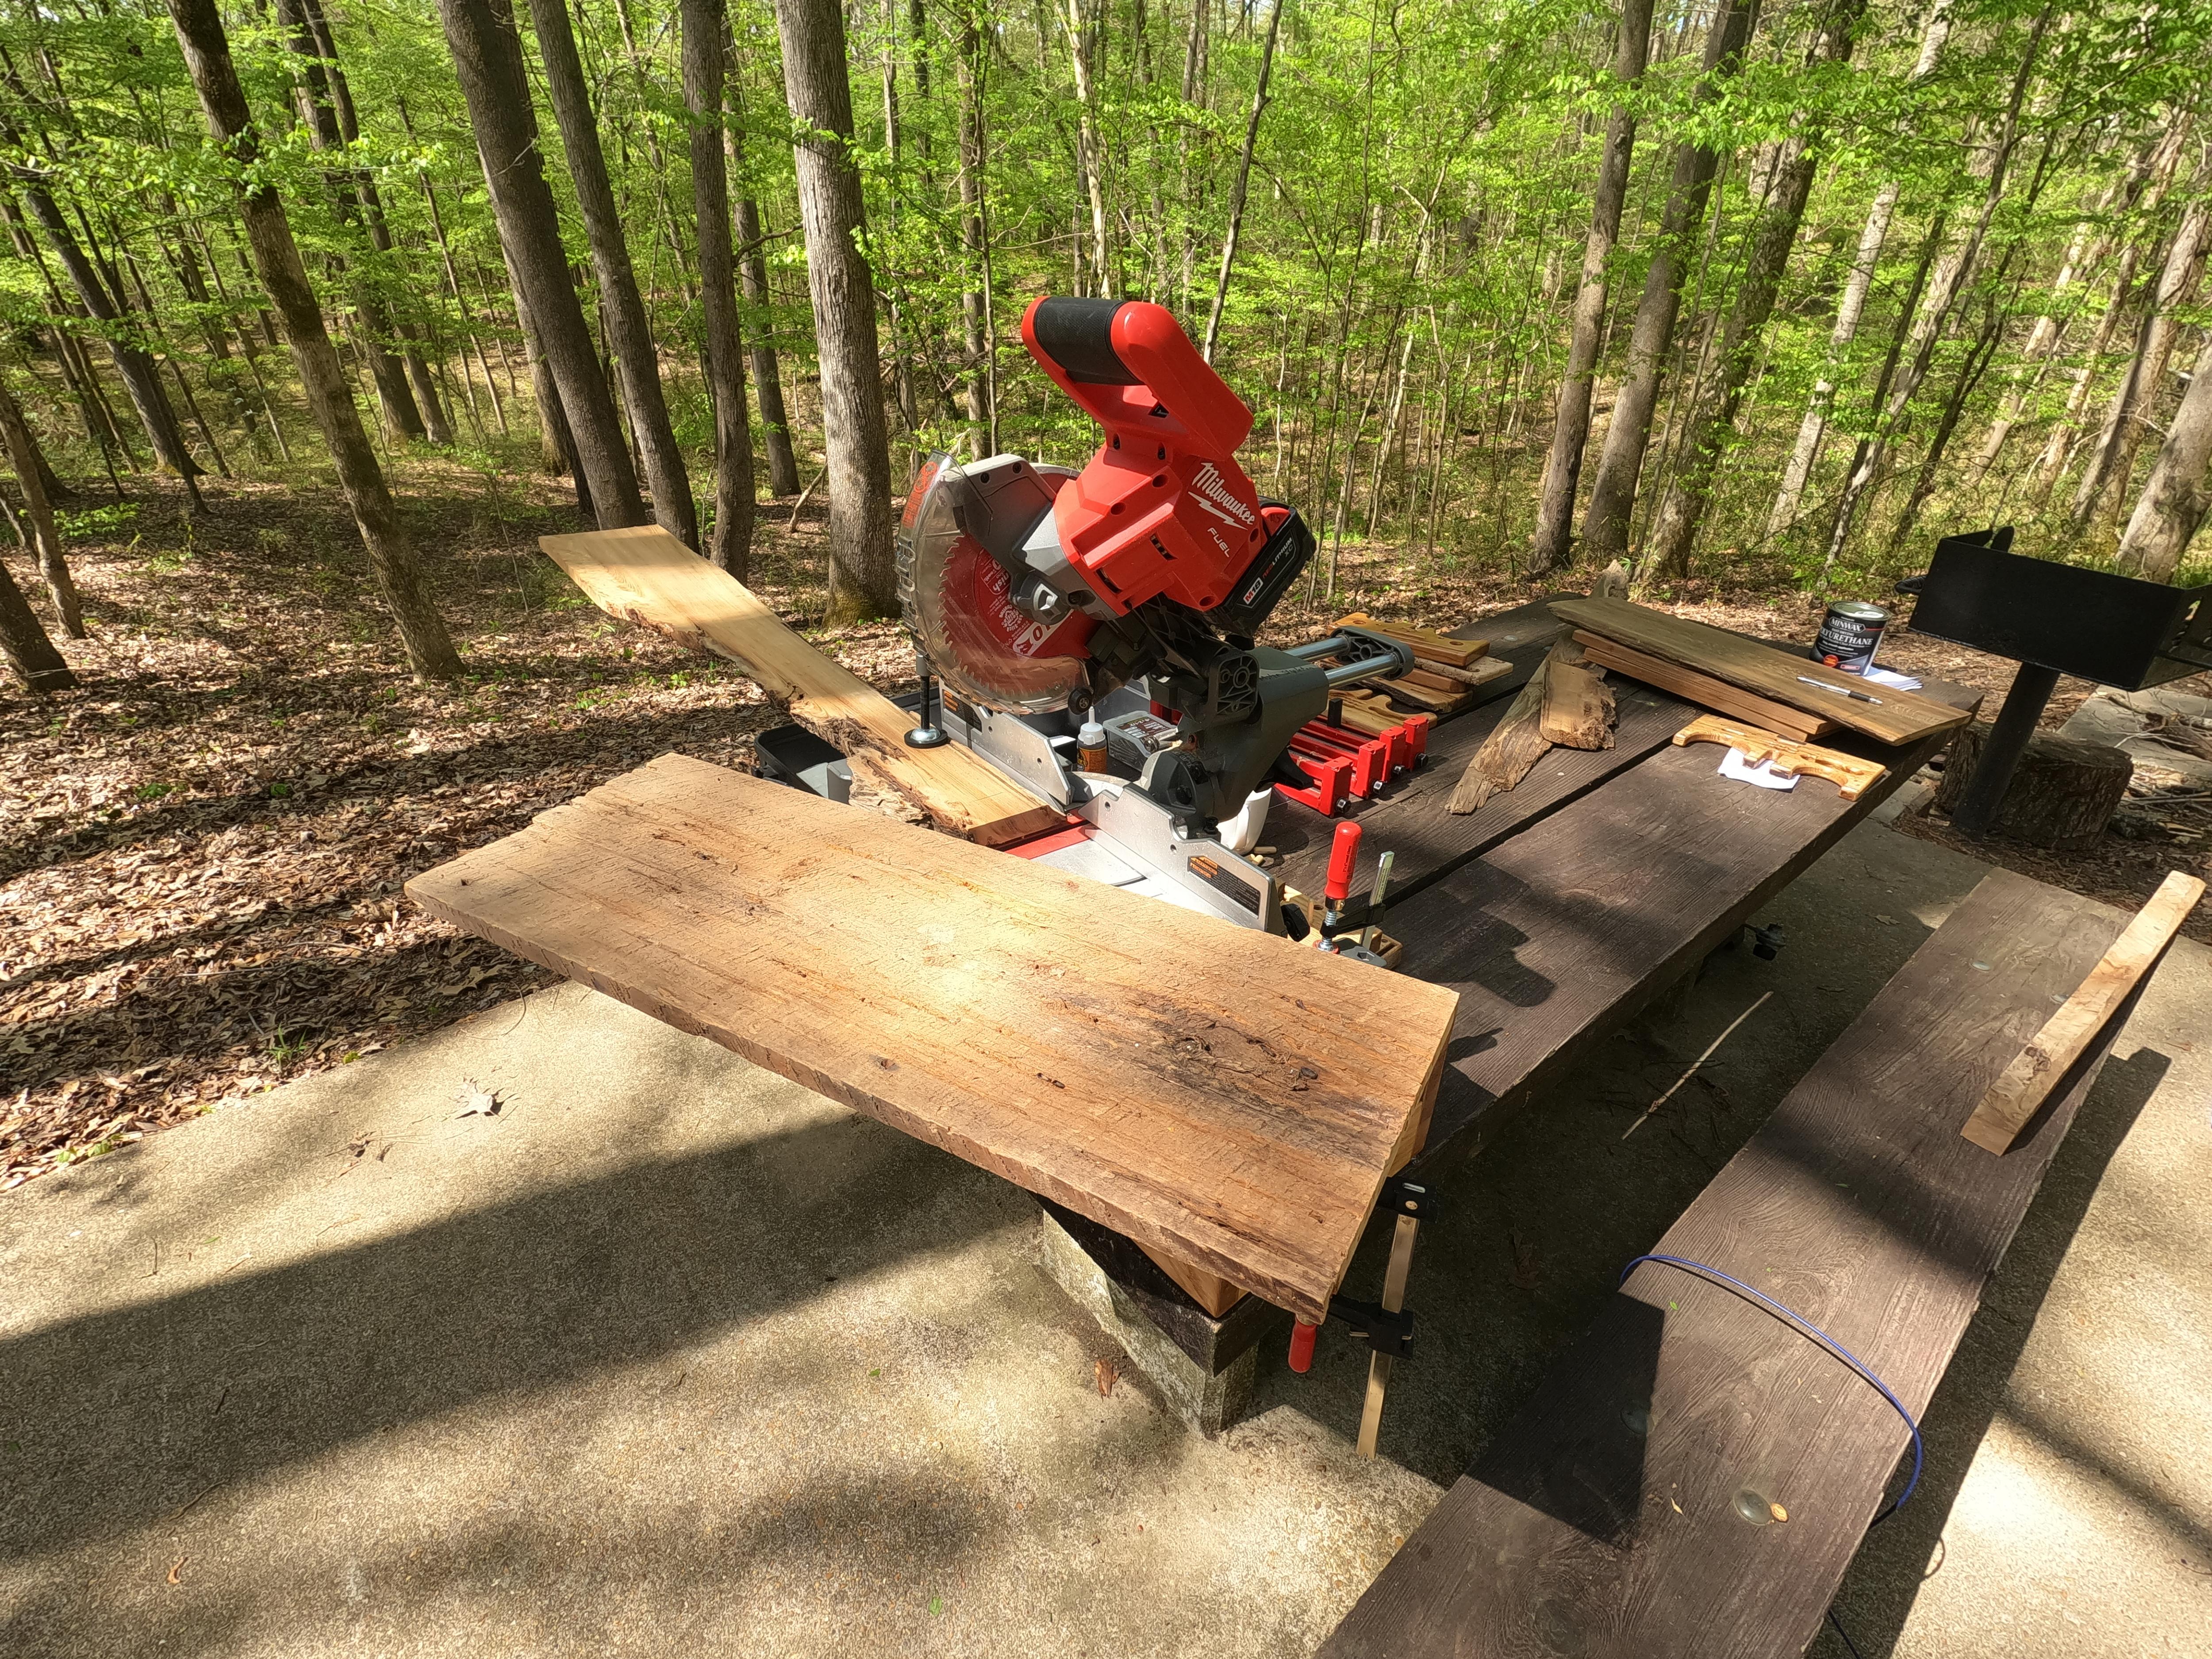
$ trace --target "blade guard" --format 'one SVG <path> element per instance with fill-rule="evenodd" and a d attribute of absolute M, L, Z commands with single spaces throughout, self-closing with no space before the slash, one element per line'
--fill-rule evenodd
<path fill-rule="evenodd" d="M 1055 527 L 1066 556 L 1101 600 L 1119 616 L 1158 596 L 1205 612 L 1224 602 L 1270 535 L 1255 488 L 1233 458 L 1252 426 L 1252 413 L 1198 353 L 1167 309 L 1147 301 L 1047 298 L 1033 301 L 1022 319 L 1023 340 L 1048 376 L 1107 429 L 1107 441 L 1054 504 Z"/>
<path fill-rule="evenodd" d="M 895 540 L 902 608 L 908 627 L 948 690 L 962 699 L 998 712 L 1035 712 L 1065 708 L 1070 693 L 1085 684 L 1085 641 L 1097 624 L 1091 617 L 1074 611 L 1050 629 L 1024 615 L 1012 603 L 1008 573 L 961 525 L 959 510 L 967 475 L 945 454 L 927 459 L 911 485 Z"/>

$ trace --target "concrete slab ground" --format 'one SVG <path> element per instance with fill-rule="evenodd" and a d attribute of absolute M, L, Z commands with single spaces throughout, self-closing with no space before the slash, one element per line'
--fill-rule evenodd
<path fill-rule="evenodd" d="M 211 1116 L 0 1200 L 0 1653 L 63 1656 L 613 1654 L 1273 1655 L 1310 1651 L 1468 1458 L 1537 1387 L 1549 1356 L 1981 872 L 1972 861 L 1868 825 L 1777 902 L 1790 941 L 1778 963 L 1729 952 L 1668 1012 L 1601 1048 L 1451 1180 L 1414 1265 L 1421 1349 L 1395 1376 L 1377 1462 L 1352 1455 L 1365 1353 L 1331 1328 L 1306 1378 L 1263 1355 L 1251 1418 L 1212 1442 L 1188 1434 L 1139 1379 L 1097 1389 L 1103 1340 L 1036 1267 L 1036 1207 L 1007 1185 L 589 992 L 565 987 Z M 2124 1036 L 1929 1415 L 1929 1471 L 1915 1501 L 1861 1553 L 1838 1607 L 1862 1654 L 2094 1656 L 2212 1652 L 2212 952 L 2183 943 Z M 1717 1033 L 1763 994 L 1767 999 L 1662 1111 L 1622 1134 Z M 1371 1297 L 1382 1270 L 1378 1227 L 1346 1288 Z M 457 1116 L 469 1080 L 505 1097 L 497 1116 Z"/>

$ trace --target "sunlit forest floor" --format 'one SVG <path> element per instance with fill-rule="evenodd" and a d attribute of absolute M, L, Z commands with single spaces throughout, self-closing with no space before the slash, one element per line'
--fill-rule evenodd
<path fill-rule="evenodd" d="M 333 489 L 208 482 L 209 514 L 189 521 L 173 488 L 137 479 L 125 504 L 87 494 L 64 524 L 92 637 L 63 644 L 83 687 L 43 700 L 0 690 L 0 1190 L 292 1077 L 339 1065 L 548 983 L 542 971 L 414 912 L 399 893 L 407 878 L 665 750 L 745 767 L 754 734 L 780 720 L 757 689 L 726 665 L 601 616 L 535 548 L 538 535 L 578 526 L 564 486 L 422 462 L 410 465 L 404 496 L 444 608 L 474 672 L 447 687 L 415 685 L 383 621 L 351 522 Z M 1306 637 L 1353 607 L 1443 628 L 1530 598 L 1535 590 L 1488 567 L 1377 546 L 1343 550 L 1335 597 L 1299 590 L 1278 616 L 1279 636 Z M 913 662 L 902 631 L 889 624 L 823 633 L 823 509 L 763 508 L 754 584 L 779 611 L 845 664 L 890 690 L 910 687 Z M 2138 904 L 2168 867 L 2203 868 L 2209 802 L 2167 811 L 2173 828 L 2063 859 L 1992 841 L 1973 853 L 2118 905 Z M 1778 640 L 1809 640 L 1822 606 L 1802 593 L 1740 592 L 1694 584 L 1662 599 L 1699 618 Z M 1900 634 L 1885 659 L 2002 694 L 2010 664 Z M 2065 682 L 2049 716 L 2061 720 L 2090 688 Z M 1907 820 L 1907 832 L 1952 842 L 1941 823 Z"/>

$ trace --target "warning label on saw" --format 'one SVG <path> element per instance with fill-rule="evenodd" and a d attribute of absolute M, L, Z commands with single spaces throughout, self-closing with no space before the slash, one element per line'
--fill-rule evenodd
<path fill-rule="evenodd" d="M 1193 854 L 1187 860 L 1187 869 L 1246 909 L 1256 915 L 1261 908 L 1261 891 L 1232 869 L 1223 866 L 1218 860 L 1208 855 Z"/>

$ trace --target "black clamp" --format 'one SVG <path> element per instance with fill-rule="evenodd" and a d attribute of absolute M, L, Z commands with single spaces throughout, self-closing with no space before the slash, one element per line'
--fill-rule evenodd
<path fill-rule="evenodd" d="M 1340 1320 L 1367 1339 L 1376 1352 L 1404 1358 L 1409 1355 L 1414 1325 L 1414 1313 L 1409 1309 L 1393 1313 L 1376 1304 L 1360 1302 L 1340 1296 L 1330 1298 L 1329 1316 Z"/>
<path fill-rule="evenodd" d="M 1378 1212 L 1391 1213 L 1418 1221 L 1433 1220 L 1437 1213 L 1437 1202 L 1429 1188 L 1424 1184 L 1394 1176 L 1383 1182 L 1376 1206 Z"/>
<path fill-rule="evenodd" d="M 1747 933 L 1753 942 L 1753 954 L 1761 960 L 1771 961 L 1776 959 L 1785 940 L 1783 925 L 1778 922 L 1763 927 L 1747 923 Z"/>

